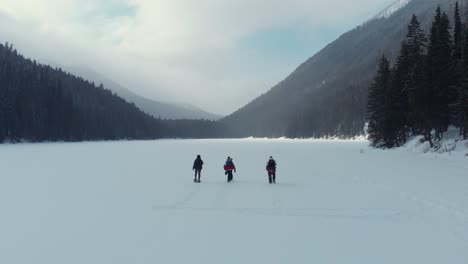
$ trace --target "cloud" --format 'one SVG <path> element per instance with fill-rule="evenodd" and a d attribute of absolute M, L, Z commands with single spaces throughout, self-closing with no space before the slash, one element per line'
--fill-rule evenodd
<path fill-rule="evenodd" d="M 283 78 L 299 64 L 341 33 L 364 21 L 391 2 L 390 0 L 356 0 L 352 1 L 332 0 L 291 0 L 286 2 L 277 0 L 106 0 L 3 0 L 0 10 L 0 40 L 13 42 L 26 55 L 66 65 L 81 64 L 89 65 L 130 89 L 154 99 L 191 102 L 209 110 L 226 114 L 240 107 L 268 89 Z"/>

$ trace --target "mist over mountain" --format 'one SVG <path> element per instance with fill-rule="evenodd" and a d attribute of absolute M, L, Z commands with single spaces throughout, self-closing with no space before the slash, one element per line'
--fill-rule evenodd
<path fill-rule="evenodd" d="M 205 111 L 198 107 L 187 103 L 171 103 L 152 100 L 133 92 L 87 66 L 70 66 L 65 69 L 69 71 L 97 84 L 103 84 L 108 89 L 114 92 L 121 97 L 129 102 L 133 103 L 143 111 L 157 118 L 168 119 L 198 119 L 217 120 L 221 118 L 221 116 Z"/>
<path fill-rule="evenodd" d="M 429 27 L 438 4 L 448 13 L 452 14 L 456 0 L 414 0 L 410 1 L 400 0 L 381 12 L 373 19 L 344 34 L 301 65 L 289 76 L 266 93 L 222 120 L 229 128 L 230 136 L 239 137 L 249 136 L 274 137 L 284 136 L 293 137 L 312 137 L 335 136 L 350 137 L 364 134 L 364 130 L 368 89 L 369 84 L 377 68 L 379 58 L 385 53 L 393 62 L 399 52 L 401 42 L 406 32 L 407 26 L 413 14 L 417 15 L 426 31 Z"/>
<path fill-rule="evenodd" d="M 0 44 L 0 142 L 84 141 L 95 140 L 150 139 L 167 138 L 200 138 L 215 137 L 222 134 L 222 127 L 214 121 L 202 120 L 163 120 L 152 116 L 144 112 L 133 103 L 128 102 L 106 88 L 101 83 L 99 86 L 78 76 L 22 56 L 11 44 Z"/>

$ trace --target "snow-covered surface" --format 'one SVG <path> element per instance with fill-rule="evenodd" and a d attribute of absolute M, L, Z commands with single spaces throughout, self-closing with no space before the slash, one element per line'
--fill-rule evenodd
<path fill-rule="evenodd" d="M 282 141 L 284 142 L 293 141 L 297 141 L 304 142 L 302 141 L 313 142 L 322 142 L 339 141 L 343 142 L 356 141 L 362 141 L 360 142 L 368 141 L 368 136 L 366 135 L 360 135 L 362 136 L 357 136 L 349 138 L 344 138 L 336 136 L 332 136 L 320 138 L 289 138 L 285 137 L 273 138 L 264 137 L 266 138 L 249 137 L 244 139 L 246 140 L 250 140 L 259 141 L 264 140 L 278 142 Z"/>
<path fill-rule="evenodd" d="M 375 18 L 376 19 L 383 18 L 387 18 L 399 10 L 405 7 L 408 3 L 412 1 L 413 0 L 398 0 L 380 12 Z"/>
<path fill-rule="evenodd" d="M 202 263 L 206 264 L 233 263 L 280 263 L 413 264 L 468 263 L 468 158 L 460 151 L 450 155 L 420 154 L 403 149 L 383 151 L 369 149 L 366 141 L 264 140 L 244 140 L 149 141 L 69 144 L 0 145 L 1 174 L 0 179 L 0 263 L 17 264 L 107 264 Z M 278 162 L 278 185 L 266 185 L 265 164 L 271 154 Z M 226 184 L 222 166 L 227 155 L 232 155 L 238 171 L 232 184 Z M 205 162 L 201 184 L 193 184 L 191 167 L 196 154 L 201 154 Z"/>
<path fill-rule="evenodd" d="M 406 149 L 415 152 L 432 154 L 436 153 L 446 155 L 453 155 L 468 154 L 468 141 L 461 138 L 458 128 L 450 127 L 447 132 L 443 135 L 443 139 L 439 141 L 434 141 L 432 148 L 429 141 L 424 141 L 422 136 L 417 136 L 412 138 L 404 147 Z"/>

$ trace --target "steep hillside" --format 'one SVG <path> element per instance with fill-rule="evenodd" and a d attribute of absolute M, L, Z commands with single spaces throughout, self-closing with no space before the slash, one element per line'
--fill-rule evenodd
<path fill-rule="evenodd" d="M 409 2 L 400 0 L 382 12 L 373 19 L 344 34 L 297 68 L 292 74 L 265 94 L 259 97 L 244 107 L 222 120 L 229 127 L 231 132 L 230 136 L 240 137 L 245 136 L 260 136 L 319 137 L 331 135 L 338 136 L 353 136 L 363 134 L 368 85 L 375 72 L 379 57 L 384 53 L 393 60 L 397 55 L 408 24 L 413 13 L 417 15 L 425 28 L 428 29 L 438 3 L 447 13 L 452 14 L 456 0 L 413 0 Z"/>

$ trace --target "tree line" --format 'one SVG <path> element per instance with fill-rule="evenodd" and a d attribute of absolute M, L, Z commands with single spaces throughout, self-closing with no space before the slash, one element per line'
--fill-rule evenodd
<path fill-rule="evenodd" d="M 377 72 L 369 88 L 367 108 L 368 134 L 372 145 L 379 148 L 390 148 L 403 146 L 411 135 L 423 135 L 433 148 L 435 141 L 440 141 L 450 126 L 458 128 L 461 137 L 467 140 L 468 132 L 468 20 L 462 18 L 458 1 L 455 7 L 453 29 L 448 14 L 438 7 L 429 32 L 423 30 L 417 16 L 413 15 L 405 38 L 402 42 L 400 52 L 393 66 L 384 54 L 381 58 Z"/>
<path fill-rule="evenodd" d="M 59 68 L 53 68 L 24 57 L 15 50 L 11 44 L 0 45 L 0 143 L 7 141 L 13 142 L 74 141 L 135 139 L 180 138 L 196 138 L 217 137 L 223 130 L 222 126 L 215 122 L 203 120 L 161 120 L 143 112 L 132 103 L 126 101 L 102 86 L 65 72 Z"/>

